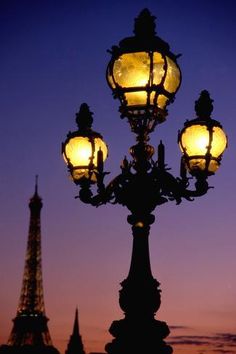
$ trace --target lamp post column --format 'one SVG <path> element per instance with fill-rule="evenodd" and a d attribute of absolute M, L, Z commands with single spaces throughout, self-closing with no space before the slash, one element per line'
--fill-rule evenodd
<path fill-rule="evenodd" d="M 152 275 L 150 263 L 148 238 L 149 236 L 150 225 L 154 220 L 154 216 L 150 214 L 146 217 L 140 220 L 132 215 L 128 217 L 129 223 L 132 223 L 133 239 L 133 248 L 130 268 L 128 276 L 121 284 L 120 296 L 119 300 L 120 306 L 125 315 L 124 319 L 113 322 L 109 330 L 115 338 L 111 343 L 107 344 L 105 348 L 108 354 L 129 354 L 133 353 L 138 354 L 172 354 L 172 348 L 163 341 L 169 335 L 169 329 L 166 323 L 159 321 L 154 318 L 155 314 L 160 307 L 161 301 L 159 283 Z"/>

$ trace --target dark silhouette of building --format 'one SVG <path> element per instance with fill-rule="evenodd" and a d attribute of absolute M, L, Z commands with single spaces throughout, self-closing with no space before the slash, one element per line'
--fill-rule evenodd
<path fill-rule="evenodd" d="M 55 347 L 53 347 L 47 323 L 48 319 L 45 313 L 45 309 L 43 291 L 42 270 L 41 261 L 41 231 L 40 214 L 42 206 L 42 199 L 39 197 L 38 192 L 37 177 L 36 179 L 35 190 L 34 194 L 29 203 L 30 213 L 30 218 L 28 238 L 22 287 L 16 316 L 13 320 L 13 326 L 7 345 L 2 345 L 0 348 L 0 354 L 57 354 L 59 353 Z"/>
<path fill-rule="evenodd" d="M 79 329 L 78 310 L 78 308 L 76 308 L 75 317 L 74 322 L 72 336 L 71 334 L 70 338 L 65 354 L 85 354 L 84 348 L 83 345 L 82 340 Z"/>

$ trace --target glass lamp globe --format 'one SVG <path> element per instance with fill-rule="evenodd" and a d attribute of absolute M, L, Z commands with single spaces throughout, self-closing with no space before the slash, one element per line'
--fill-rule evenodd
<path fill-rule="evenodd" d="M 72 177 L 75 182 L 78 182 L 82 179 L 88 179 L 92 182 L 96 182 L 96 173 L 99 167 L 99 164 L 104 162 L 106 159 L 108 154 L 108 150 L 106 144 L 99 135 L 95 134 L 92 136 L 82 136 L 76 132 L 71 134 L 68 138 L 64 145 L 63 151 L 63 155 L 64 159 L 67 164 L 70 171 Z"/>
<path fill-rule="evenodd" d="M 174 100 L 175 94 L 179 87 L 181 82 L 181 72 L 177 62 L 177 56 L 170 52 L 169 45 L 160 38 L 155 35 L 155 17 L 151 15 L 149 11 L 146 9 L 141 12 L 139 16 L 135 21 L 134 37 L 126 38 L 119 43 L 119 47 L 116 46 L 112 47 L 112 57 L 107 68 L 107 81 L 113 92 L 114 98 L 119 98 L 121 104 L 120 108 L 121 116 L 129 119 L 155 117 L 156 124 L 164 121 L 167 114 L 166 106 Z"/>
<path fill-rule="evenodd" d="M 223 153 L 227 146 L 227 137 L 220 123 L 217 121 L 210 118 L 210 114 L 213 108 L 211 100 L 207 91 L 202 91 L 200 98 L 196 103 L 195 109 L 199 116 L 196 119 L 186 122 L 184 127 L 179 136 L 179 145 L 184 157 L 185 165 L 190 174 L 195 175 L 203 174 L 208 175 L 214 174 L 220 166 L 220 163 Z M 205 114 L 204 109 L 206 109 Z"/>
<path fill-rule="evenodd" d="M 103 163 L 106 159 L 108 155 L 108 148 L 101 135 L 91 129 L 92 119 L 92 114 L 86 104 L 80 106 L 80 111 L 77 115 L 77 122 L 79 129 L 74 132 L 69 132 L 66 140 L 62 145 L 62 154 L 70 172 L 72 178 L 76 184 L 78 184 L 86 180 L 88 180 L 94 184 L 97 180 L 96 174 L 102 171 Z"/>

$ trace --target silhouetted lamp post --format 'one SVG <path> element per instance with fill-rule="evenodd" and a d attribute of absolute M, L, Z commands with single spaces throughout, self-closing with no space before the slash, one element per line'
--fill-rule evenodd
<path fill-rule="evenodd" d="M 79 198 L 82 202 L 97 206 L 111 202 L 126 206 L 129 210 L 128 222 L 132 225 L 133 245 L 131 264 L 128 276 L 121 284 L 119 303 L 125 315 L 124 319 L 112 322 L 110 333 L 116 338 L 105 347 L 108 354 L 163 354 L 172 353 L 172 348 L 163 341 L 169 334 L 168 326 L 154 317 L 160 306 L 160 293 L 158 281 L 153 278 L 150 265 L 148 241 L 150 227 L 155 218 L 152 213 L 156 207 L 169 201 L 175 201 L 178 205 L 183 198 L 191 201 L 195 197 L 204 195 L 209 190 L 207 178 L 218 169 L 222 155 L 227 145 L 227 138 L 219 122 L 210 118 L 213 107 L 209 93 L 204 90 L 195 104 L 196 118 L 186 122 L 178 138 L 182 156 L 180 166 L 180 177 L 173 177 L 166 168 L 164 144 L 160 142 L 157 151 L 157 162 L 154 158 L 155 148 L 148 144 L 149 136 L 157 124 L 163 123 L 167 116 L 167 107 L 174 99 L 181 82 L 181 72 L 177 62 L 177 56 L 170 51 L 169 45 L 155 34 L 155 19 L 146 8 L 135 21 L 134 37 L 122 39 L 118 46 L 112 46 L 111 59 L 107 68 L 107 80 L 115 98 L 119 98 L 121 118 L 128 118 L 132 131 L 136 134 L 137 143 L 130 148 L 131 162 L 125 157 L 122 162 L 121 173 L 106 186 L 103 181 L 106 174 L 102 168 L 108 153 L 107 147 L 100 134 L 92 130 L 92 115 L 87 104 L 82 104 L 76 119 L 79 130 L 68 134 L 67 139 L 62 145 L 62 153 L 74 182 L 80 186 Z M 190 186 L 190 177 L 195 176 L 195 188 Z M 98 186 L 95 194 L 94 186 Z"/>

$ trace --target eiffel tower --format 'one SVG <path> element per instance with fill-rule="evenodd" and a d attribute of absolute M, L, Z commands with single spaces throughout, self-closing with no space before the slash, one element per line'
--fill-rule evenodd
<path fill-rule="evenodd" d="M 2 345 L 0 348 L 0 354 L 46 354 L 59 354 L 56 348 L 53 346 L 47 323 L 48 319 L 45 313 L 43 290 L 41 258 L 41 233 L 40 214 L 42 206 L 42 200 L 38 194 L 38 187 L 37 178 L 36 176 L 35 192 L 29 203 L 30 214 L 30 218 L 28 238 L 22 287 L 16 316 L 13 321 L 13 326 L 7 345 Z"/>

